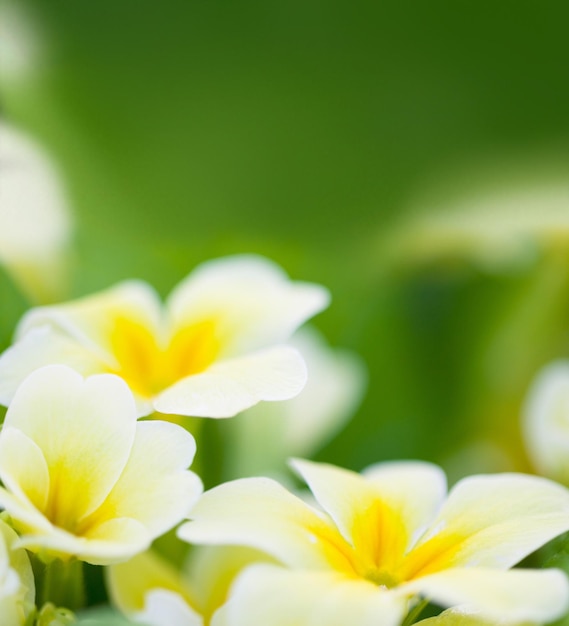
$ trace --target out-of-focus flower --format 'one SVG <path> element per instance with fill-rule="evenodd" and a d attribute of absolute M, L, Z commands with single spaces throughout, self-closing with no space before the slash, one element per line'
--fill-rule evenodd
<path fill-rule="evenodd" d="M 113 603 L 125 615 L 136 622 L 151 626 L 201 626 L 208 624 L 219 626 L 223 623 L 220 609 L 226 601 L 230 586 L 237 574 L 246 566 L 256 561 L 273 561 L 264 554 L 249 548 L 229 546 L 196 546 L 191 551 L 188 564 L 182 573 L 152 551 L 143 553 L 126 562 L 113 565 L 106 569 L 107 587 Z"/>
<path fill-rule="evenodd" d="M 532 386 L 524 409 L 523 430 L 527 452 L 535 468 L 539 473 L 569 485 L 569 361 L 557 361 L 545 367 L 537 376 Z"/>
<path fill-rule="evenodd" d="M 33 309 L 24 316 L 17 330 L 17 341 L 0 359 L 0 401 L 8 403 L 19 383 L 29 372 L 49 363 L 67 364 L 84 374 L 107 372 L 119 375 L 128 383 L 138 402 L 139 416 L 154 410 L 163 413 L 209 417 L 230 417 L 262 400 L 286 400 L 299 393 L 306 382 L 306 365 L 297 350 L 283 344 L 300 324 L 326 306 L 329 294 L 321 286 L 290 281 L 280 268 L 263 258 L 252 256 L 235 256 L 204 263 L 176 287 L 163 306 L 153 289 L 144 282 L 128 281 L 101 293 L 67 304 Z"/>
<path fill-rule="evenodd" d="M 339 430 L 355 411 L 362 397 L 366 380 L 365 365 L 356 355 L 346 350 L 332 349 L 326 344 L 324 339 L 315 329 L 301 328 L 289 342 L 300 351 L 306 361 L 308 373 L 307 384 L 299 395 L 287 402 L 255 406 L 241 414 L 229 424 L 229 436 L 231 443 L 227 451 L 227 464 L 233 477 L 264 475 L 283 472 L 287 458 L 294 456 L 310 456 Z"/>
<path fill-rule="evenodd" d="M 5 89 L 21 85 L 43 70 L 47 53 L 44 36 L 29 7 L 25 8 L 20 1 L 3 0 L 0 4 L 0 85 Z"/>
<path fill-rule="evenodd" d="M 4 521 L 0 520 L 0 614 L 2 626 L 23 626 L 34 609 L 35 593 L 35 586 L 33 572 L 25 549 L 21 547 L 16 547 L 17 535 Z"/>
<path fill-rule="evenodd" d="M 59 177 L 50 160 L 39 147 L 23 134 L 0 121 L 0 260 L 27 296 L 37 302 L 50 302 L 62 296 L 67 288 L 67 258 L 71 229 L 71 219 Z"/>
<path fill-rule="evenodd" d="M 312 508 L 270 479 L 248 478 L 224 484 L 205 493 L 190 514 L 192 520 L 177 531 L 182 539 L 195 543 L 220 543 L 249 545 L 273 555 L 284 566 L 252 565 L 237 579 L 224 613 L 229 626 L 268 626 L 292 623 L 302 625 L 396 626 L 420 595 L 442 606 L 466 606 L 489 620 L 548 621 L 561 615 L 569 604 L 569 586 L 565 575 L 557 570 L 507 570 L 552 538 L 569 528 L 569 491 L 546 479 L 515 474 L 476 476 L 459 481 L 445 500 L 445 480 L 441 469 L 427 463 L 409 462 L 380 464 L 367 470 L 363 476 L 329 465 L 297 460 L 293 465 L 307 482 L 323 511 Z"/>
<path fill-rule="evenodd" d="M 416 263 L 431 259 L 469 258 L 481 268 L 493 272 L 511 271 L 534 260 L 539 247 L 565 247 L 569 239 L 569 185 L 564 174 L 556 178 L 550 174 L 524 176 L 527 167 L 520 166 L 516 174 L 514 164 L 500 164 L 500 171 L 511 171 L 500 177 L 496 175 L 469 173 L 469 179 L 459 186 L 456 181 L 445 180 L 442 189 L 429 192 L 415 203 L 415 207 L 399 226 L 388 246 L 390 253 L 403 263 Z M 560 165 L 552 166 L 552 171 L 558 170 Z M 543 170 L 543 165 L 535 169 Z"/>
<path fill-rule="evenodd" d="M 19 544 L 47 559 L 53 556 L 67 559 L 73 556 L 93 564 L 105 564 L 125 559 L 147 548 L 152 540 L 179 522 L 201 491 L 201 480 L 187 469 L 196 451 L 193 437 L 179 426 L 161 421 L 137 422 L 134 401 L 124 381 L 113 375 L 100 375 L 85 379 L 66 366 L 53 365 L 34 372 L 22 383 L 9 408 L 0 435 L 0 477 L 5 487 L 0 489 L 0 505 L 7 510 L 21 536 Z"/>

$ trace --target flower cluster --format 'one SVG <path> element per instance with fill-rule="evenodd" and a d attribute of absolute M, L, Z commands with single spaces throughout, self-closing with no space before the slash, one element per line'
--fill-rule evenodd
<path fill-rule="evenodd" d="M 560 568 L 529 568 L 525 559 L 569 529 L 569 491 L 561 483 L 569 484 L 569 369 L 566 363 L 552 364 L 540 374 L 528 399 L 524 423 L 529 455 L 541 476 L 510 473 L 468 476 L 447 490 L 446 476 L 438 466 L 422 461 L 380 462 L 359 473 L 332 465 L 293 457 L 288 465 L 311 492 L 300 492 L 286 468 L 287 457 L 310 456 L 345 423 L 362 398 L 366 376 L 364 366 L 355 354 L 330 349 L 315 330 L 300 327 L 328 305 L 328 291 L 319 285 L 293 281 L 274 263 L 260 256 L 244 255 L 208 261 L 194 269 L 163 302 L 151 286 L 141 281 L 127 281 L 82 299 L 30 308 L 18 323 L 13 343 L 0 356 L 0 402 L 7 407 L 0 434 L 0 626 L 66 626 L 72 623 L 93 624 L 92 601 L 85 595 L 84 562 L 93 571 L 103 567 L 104 591 L 113 607 L 132 623 L 150 626 L 423 626 L 533 626 L 553 621 L 569 611 L 569 580 Z M 10 167 L 2 179 L 9 193 L 0 219 L 7 223 L 0 241 L 0 259 L 24 292 L 42 302 L 55 298 L 62 253 L 70 227 L 52 170 L 17 133 L 0 126 Z M 220 460 L 208 457 L 197 418 L 231 418 L 227 422 L 222 479 L 204 493 L 201 472 Z M 25 239 L 30 219 L 52 225 L 36 240 Z M 27 175 L 44 186 L 28 185 Z"/>
<path fill-rule="evenodd" d="M 342 423 L 362 395 L 363 366 L 351 355 L 333 353 L 311 332 L 292 337 L 300 325 L 327 305 L 329 295 L 321 286 L 290 281 L 280 268 L 260 257 L 240 256 L 210 261 L 194 270 L 162 304 L 150 285 L 131 281 L 76 301 L 30 309 L 19 323 L 13 345 L 0 356 L 0 399 L 8 406 L 0 436 L 0 503 L 6 514 L 0 525 L 0 609 L 5 626 L 69 623 L 73 616 L 54 607 L 82 609 L 80 563 L 104 566 L 107 591 L 114 606 L 133 622 L 155 626 L 361 626 L 422 624 L 542 624 L 560 617 L 569 607 L 569 583 L 562 570 L 513 568 L 518 563 L 569 528 L 569 490 L 552 480 L 518 473 L 464 477 L 447 493 L 445 474 L 435 465 L 417 461 L 379 463 L 360 474 L 327 464 L 294 458 L 290 466 L 310 488 L 311 496 L 298 495 L 283 486 L 285 456 L 309 453 Z M 189 468 L 196 452 L 195 417 L 226 418 L 247 410 L 231 424 L 228 459 L 234 478 L 203 493 L 201 477 Z M 558 372 L 531 403 L 531 414 L 553 414 L 556 400 L 566 389 L 565 372 Z M 449 608 L 436 616 L 420 620 L 425 605 Z M 188 544 L 192 547 L 181 568 L 171 553 L 183 554 Z M 252 475 L 258 471 L 280 479 Z"/>

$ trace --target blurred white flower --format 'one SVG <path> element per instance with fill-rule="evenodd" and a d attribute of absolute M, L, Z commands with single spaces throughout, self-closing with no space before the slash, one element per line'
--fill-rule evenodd
<path fill-rule="evenodd" d="M 123 380 L 113 375 L 99 375 L 85 379 L 66 366 L 54 365 L 37 370 L 23 382 L 9 407 L 0 436 L 0 504 L 9 514 L 21 536 L 18 544 L 48 560 L 54 556 L 64 560 L 75 557 L 93 564 L 106 564 L 126 559 L 148 548 L 151 541 L 181 521 L 202 489 L 200 479 L 187 469 L 195 454 L 195 441 L 187 431 L 176 425 L 160 421 L 137 422 L 133 397 Z"/>
<path fill-rule="evenodd" d="M 34 577 L 28 556 L 25 549 L 17 546 L 18 536 L 4 521 L 0 519 L 0 614 L 2 626 L 23 626 L 34 609 L 35 601 L 35 586 Z"/>
<path fill-rule="evenodd" d="M 0 121 L 0 260 L 21 288 L 35 302 L 47 302 L 59 298 L 64 293 L 67 283 L 67 255 L 72 228 L 70 215 L 58 175 L 53 165 L 42 149 L 21 132 Z"/>
<path fill-rule="evenodd" d="M 220 485 L 202 496 L 190 513 L 191 521 L 178 528 L 178 537 L 191 543 L 206 544 L 248 545 L 267 552 L 283 565 L 251 565 L 237 578 L 223 614 L 228 626 L 316 626 L 322 624 L 329 626 L 397 626 L 420 596 L 444 607 L 463 606 L 494 622 L 499 620 L 547 622 L 562 615 L 569 605 L 569 583 L 562 571 L 509 569 L 532 552 L 569 528 L 569 490 L 546 479 L 518 474 L 473 476 L 459 481 L 446 497 L 446 480 L 440 468 L 420 461 L 377 464 L 361 475 L 326 464 L 295 460 L 294 466 L 308 484 L 322 509 L 313 508 L 268 478 L 247 478 Z"/>
<path fill-rule="evenodd" d="M 556 161 L 517 165 L 507 162 L 498 163 L 488 171 L 469 170 L 468 174 L 443 180 L 438 188 L 426 191 L 414 203 L 413 207 L 399 225 L 388 244 L 389 252 L 403 263 L 419 263 L 434 259 L 469 258 L 482 269 L 492 272 L 506 272 L 518 269 L 535 260 L 541 246 L 566 247 L 569 237 L 569 184 L 562 168 Z M 564 173 L 557 175 L 559 168 Z"/>
<path fill-rule="evenodd" d="M 151 412 L 208 417 L 230 417 L 262 400 L 273 401 L 289 399 L 300 392 L 306 381 L 306 367 L 299 352 L 285 343 L 300 324 L 328 305 L 328 293 L 324 288 L 313 284 L 290 281 L 280 268 L 265 258 L 245 255 L 220 259 L 202 264 L 175 288 L 163 305 L 155 291 L 141 280 L 124 282 L 104 292 L 69 303 L 33 309 L 26 314 L 19 325 L 15 344 L 0 357 L 0 402 L 8 403 L 21 380 L 40 366 L 55 363 L 67 364 L 85 375 L 105 372 L 117 374 L 127 382 L 136 397 L 140 416 Z"/>
<path fill-rule="evenodd" d="M 549 364 L 540 371 L 532 385 L 523 411 L 523 431 L 527 453 L 537 472 L 569 486 L 569 361 L 560 360 Z"/>
<path fill-rule="evenodd" d="M 3 0 L 0 4 L 0 84 L 4 89 L 21 84 L 37 74 L 44 67 L 46 54 L 45 36 L 33 15 L 29 6 L 24 8 L 23 3 L 11 0 Z"/>
<path fill-rule="evenodd" d="M 366 369 L 361 359 L 355 354 L 347 350 L 330 348 L 320 334 L 313 328 L 303 327 L 291 339 L 290 344 L 299 350 L 306 362 L 308 375 L 306 386 L 296 397 L 286 402 L 269 405 L 258 405 L 242 413 L 228 425 L 230 443 L 228 447 L 226 464 L 233 477 L 260 475 L 277 475 L 285 469 L 286 459 L 292 456 L 309 457 L 335 435 L 356 411 L 362 398 L 366 383 Z"/>

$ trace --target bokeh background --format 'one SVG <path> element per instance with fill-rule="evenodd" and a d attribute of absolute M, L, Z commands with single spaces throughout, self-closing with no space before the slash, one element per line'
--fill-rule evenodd
<path fill-rule="evenodd" d="M 390 0 L 247 2 L 192 0 L 19 0 L 1 5 L 22 11 L 35 38 L 26 73 L 0 83 L 2 117 L 34 137 L 55 158 L 66 183 L 75 222 L 69 297 L 84 295 L 131 276 L 148 280 L 164 295 L 198 263 L 209 258 L 243 252 L 264 254 L 283 266 L 293 278 L 323 283 L 332 291 L 332 306 L 314 321 L 332 344 L 357 351 L 367 363 L 369 382 L 365 400 L 348 426 L 319 452 L 318 458 L 356 469 L 383 459 L 418 458 L 441 462 L 454 478 L 473 471 L 528 468 L 520 439 L 519 418 L 527 388 L 538 369 L 553 358 L 569 356 L 569 106 L 567 11 L 563 2 L 397 2 Z M 4 347 L 27 302 L 5 274 L 1 274 L 1 340 Z M 208 424 L 212 441 L 222 433 L 223 423 Z"/>

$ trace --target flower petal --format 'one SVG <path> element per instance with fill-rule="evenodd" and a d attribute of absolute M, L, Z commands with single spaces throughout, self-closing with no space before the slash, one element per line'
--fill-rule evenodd
<path fill-rule="evenodd" d="M 35 552 L 44 553 L 66 559 L 71 555 L 94 565 L 107 565 L 127 559 L 148 548 L 152 539 L 144 526 L 136 520 L 127 518 L 113 518 L 95 527 L 84 536 L 80 537 L 54 527 L 49 534 L 26 534 L 22 535 L 17 545 Z"/>
<path fill-rule="evenodd" d="M 320 504 L 332 517 L 346 540 L 358 550 L 367 553 L 382 554 L 383 566 L 394 565 L 402 554 L 412 543 L 418 531 L 423 530 L 426 523 L 430 521 L 443 499 L 446 489 L 446 479 L 441 469 L 431 464 L 418 462 L 402 462 L 381 464 L 371 467 L 365 476 L 331 465 L 298 460 L 290 462 L 307 483 Z"/>
<path fill-rule="evenodd" d="M 160 394 L 154 403 L 155 409 L 162 413 L 221 418 L 230 417 L 263 400 L 268 401 L 286 400 L 298 394 L 306 383 L 306 367 L 300 354 L 292 348 L 285 346 L 279 346 L 247 356 L 216 363 L 205 372 L 183 379 Z"/>
<path fill-rule="evenodd" d="M 453 567 L 471 566 L 508 569 L 551 539 L 569 529 L 569 490 L 544 478 L 519 474 L 501 474 L 469 477 L 456 484 L 431 527 L 407 558 L 403 574 L 404 580 Z"/>
<path fill-rule="evenodd" d="M 190 512 L 191 521 L 178 528 L 178 536 L 189 543 L 208 544 L 241 545 L 254 547 L 271 555 L 287 565 L 316 568 L 329 568 L 328 553 L 332 548 L 324 539 L 336 530 L 326 519 L 275 481 L 264 478 L 248 478 L 222 484 L 205 493 Z"/>
<path fill-rule="evenodd" d="M 559 570 L 529 570 L 517 569 L 502 571 L 476 567 L 465 569 L 451 569 L 418 579 L 405 585 L 405 589 L 414 593 L 419 593 L 430 600 L 443 606 L 455 606 L 460 605 L 463 610 L 475 612 L 479 617 L 493 621 L 502 620 L 510 624 L 527 621 L 541 623 L 549 622 L 562 616 L 569 607 L 569 583 L 564 573 Z"/>
<path fill-rule="evenodd" d="M 186 602 L 190 603 L 191 593 L 189 587 L 185 583 L 179 571 L 151 550 L 139 554 L 125 562 L 112 565 L 105 569 L 106 586 L 109 591 L 113 604 L 119 608 L 124 615 L 131 616 L 144 610 L 146 594 L 151 590 L 156 589 L 168 590 L 182 596 Z"/>
<path fill-rule="evenodd" d="M 317 285 L 290 281 L 280 267 L 263 257 L 252 255 L 240 255 L 209 261 L 199 266 L 177 286 L 168 299 L 167 304 L 174 329 L 183 327 L 205 320 L 215 319 L 218 335 L 224 348 L 223 357 L 234 356 L 286 341 L 299 325 L 327 306 L 329 298 L 327 290 Z"/>
<path fill-rule="evenodd" d="M 131 453 L 123 472 L 104 503 L 93 515 L 93 519 L 108 519 L 115 516 L 133 518 L 142 523 L 154 538 L 164 533 L 184 518 L 202 490 L 202 483 L 197 475 L 186 469 L 192 462 L 195 452 L 195 440 L 186 430 L 174 424 L 160 421 L 145 421 L 138 423 Z"/>
<path fill-rule="evenodd" d="M 149 626 L 203 626 L 203 618 L 178 594 L 169 590 L 161 589 L 153 589 L 146 594 L 144 610 L 139 612 L 135 617 L 137 622 L 143 623 Z"/>
<path fill-rule="evenodd" d="M 44 366 L 60 363 L 66 364 L 84 375 L 88 375 L 105 372 L 105 365 L 101 359 L 78 342 L 47 325 L 31 329 L 15 344 L 0 355 L 0 403 L 6 406 L 10 403 L 18 386 L 30 373 Z"/>
<path fill-rule="evenodd" d="M 406 611 L 406 602 L 401 596 L 385 591 L 366 581 L 351 580 L 331 572 L 291 571 L 268 565 L 256 565 L 249 568 L 237 579 L 225 609 L 225 617 L 228 626 L 318 626 L 333 626 L 398 626 Z"/>
<path fill-rule="evenodd" d="M 49 474 L 49 501 L 35 502 L 36 506 L 45 506 L 45 513 L 52 523 L 66 528 L 79 523 L 102 503 L 122 472 L 130 453 L 135 431 L 136 417 L 133 397 L 123 380 L 111 375 L 99 375 L 85 379 L 66 366 L 52 365 L 35 371 L 20 386 L 8 410 L 5 420 L 5 430 L 0 435 L 0 440 L 9 435 L 11 428 L 17 429 L 38 446 L 44 458 Z M 16 480 L 23 479 L 19 486 L 31 489 L 34 497 L 39 497 L 37 489 L 30 485 L 30 476 L 20 470 Z M 45 490 L 45 478 L 43 469 L 38 476 Z"/>
<path fill-rule="evenodd" d="M 569 361 L 557 361 L 545 367 L 538 375 L 532 386 L 524 411 L 524 435 L 527 451 L 534 465 L 540 473 L 560 481 L 565 484 L 569 484 Z"/>
<path fill-rule="evenodd" d="M 67 303 L 50 306 L 34 308 L 24 315 L 17 328 L 17 340 L 34 328 L 48 325 L 78 342 L 102 360 L 112 364 L 115 360 L 112 342 L 112 334 L 117 318 L 124 318 L 136 322 L 152 331 L 155 336 L 161 332 L 161 303 L 155 291 L 146 282 L 133 280 L 120 283 L 102 292 Z"/>

